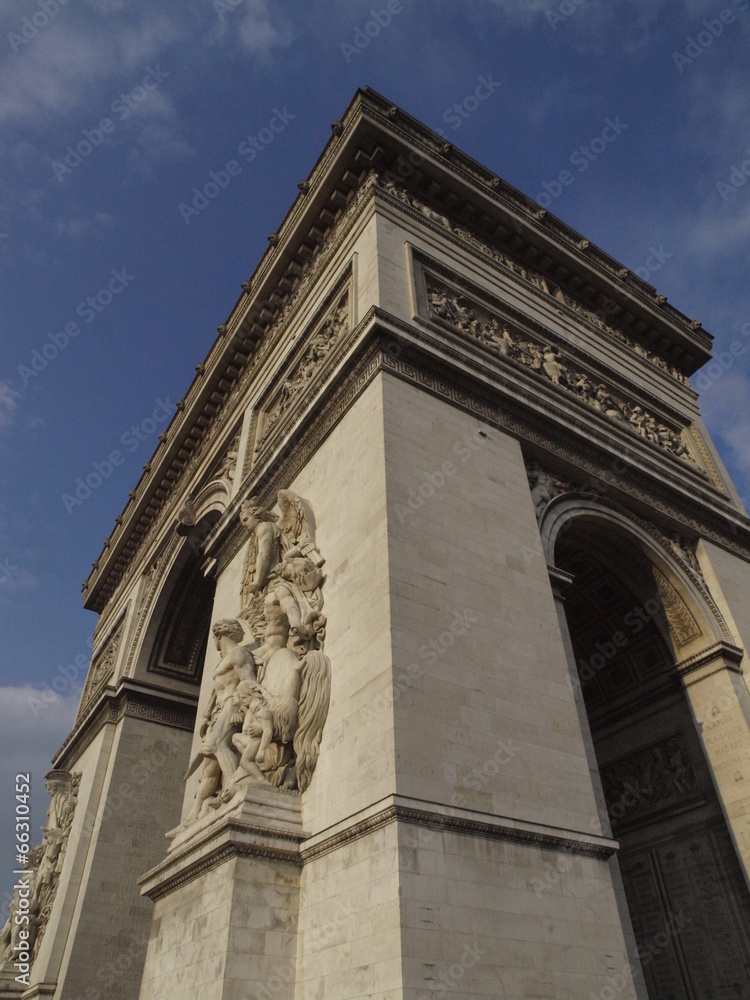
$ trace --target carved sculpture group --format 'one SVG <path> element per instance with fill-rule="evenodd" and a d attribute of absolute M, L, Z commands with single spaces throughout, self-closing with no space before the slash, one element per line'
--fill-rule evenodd
<path fill-rule="evenodd" d="M 676 801 L 689 795 L 696 790 L 697 780 L 692 764 L 688 756 L 683 735 L 675 734 L 669 738 L 644 748 L 629 756 L 604 766 L 601 772 L 605 797 L 610 815 L 615 819 L 621 818 L 624 812 L 630 819 L 643 812 L 672 805 Z"/>
<path fill-rule="evenodd" d="M 42 843 L 27 855 L 26 871 L 19 879 L 6 923 L 0 932 L 0 971 L 11 969 L 20 948 L 19 934 L 22 929 L 29 933 L 24 946 L 33 960 L 37 952 L 48 921 L 57 890 L 77 802 L 81 774 L 57 769 L 46 774 L 46 787 L 52 799 L 47 812 Z"/>
<path fill-rule="evenodd" d="M 540 344 L 524 339 L 505 322 L 500 321 L 469 301 L 465 297 L 430 277 L 427 284 L 428 302 L 431 317 L 443 320 L 504 357 L 528 368 L 574 394 L 587 405 L 626 427 L 639 436 L 691 463 L 695 461 L 678 433 L 637 405 L 632 405 L 615 394 L 602 383 L 595 384 L 585 373 L 562 361 L 556 348 L 549 344 Z"/>
<path fill-rule="evenodd" d="M 213 687 L 200 730 L 202 744 L 187 774 L 201 770 L 193 806 L 184 827 L 230 800 L 249 783 L 301 792 L 309 785 L 316 763 L 330 696 L 330 662 L 323 652 L 326 625 L 322 609 L 323 560 L 315 545 L 313 514 L 308 502 L 288 490 L 278 491 L 279 516 L 252 497 L 242 505 L 240 519 L 250 535 L 242 578 L 241 607 L 237 618 L 217 620 L 212 631 L 221 657 L 213 670 Z"/>

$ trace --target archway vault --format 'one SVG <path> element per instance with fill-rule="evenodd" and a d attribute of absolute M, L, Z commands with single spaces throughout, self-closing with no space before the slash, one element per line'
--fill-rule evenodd
<path fill-rule="evenodd" d="M 705 580 L 693 547 L 676 534 L 669 535 L 606 498 L 567 492 L 551 500 L 540 514 L 541 542 L 562 616 L 568 625 L 567 646 L 583 723 L 595 760 L 598 795 L 621 849 L 619 860 L 628 907 L 652 997 L 740 996 L 750 985 L 750 831 L 746 810 L 750 768 L 736 753 L 737 746 L 750 747 L 750 698 L 740 664 L 744 655 Z M 678 913 L 684 918 L 682 927 L 669 922 Z M 657 935 L 663 942 L 650 952 Z"/>
<path fill-rule="evenodd" d="M 199 684 L 212 609 L 215 581 L 204 574 L 205 558 L 203 544 L 225 509 L 225 490 L 205 489 L 197 499 L 188 498 L 178 512 L 174 533 L 154 559 L 143 577 L 138 603 L 136 627 L 127 668 L 132 675 L 146 677 L 154 674 L 177 681 L 180 688 L 186 684 L 193 686 Z"/>
<path fill-rule="evenodd" d="M 689 548 L 615 502 L 603 497 L 593 498 L 587 494 L 566 493 L 554 498 L 546 507 L 540 521 L 540 531 L 545 558 L 550 568 L 558 568 L 556 553 L 558 541 L 572 525 L 584 519 L 588 524 L 604 527 L 621 534 L 649 560 L 670 626 L 670 634 L 675 647 L 675 659 L 681 660 L 721 642 L 737 649 L 736 640 L 703 579 L 697 559 Z"/>

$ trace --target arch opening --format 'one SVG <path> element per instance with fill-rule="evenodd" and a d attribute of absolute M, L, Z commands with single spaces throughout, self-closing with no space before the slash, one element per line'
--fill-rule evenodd
<path fill-rule="evenodd" d="M 137 661 L 135 674 L 167 687 L 186 684 L 193 688 L 200 684 L 207 645 L 215 590 L 215 580 L 204 575 L 202 567 L 204 559 L 202 544 L 220 517 L 219 512 L 211 511 L 194 524 L 178 528 L 178 534 L 186 538 L 169 568 L 164 570 L 164 579 L 152 608 L 147 600 L 142 612 L 143 617 L 149 616 Z"/>
<path fill-rule="evenodd" d="M 626 901 L 650 1000 L 690 1000 L 707 997 L 726 998 L 750 995 L 750 897 L 675 661 L 691 641 L 713 642 L 710 625 L 700 617 L 698 602 L 689 611 L 699 631 L 692 637 L 688 631 L 677 642 L 673 609 L 665 602 L 665 564 L 657 565 L 649 546 L 614 521 L 584 513 L 567 520 L 554 539 L 554 564 L 573 578 L 562 596 L 598 778 L 603 824 L 620 843 L 619 864 Z"/>

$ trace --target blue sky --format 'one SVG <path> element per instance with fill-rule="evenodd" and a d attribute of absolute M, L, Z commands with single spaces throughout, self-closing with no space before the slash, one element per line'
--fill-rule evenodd
<path fill-rule="evenodd" d="M 166 423 L 260 256 L 357 87 L 370 85 L 482 162 L 645 278 L 716 337 L 715 352 L 725 360 L 701 380 L 703 414 L 741 494 L 750 497 L 750 284 L 748 280 L 750 218 L 750 89 L 748 75 L 750 0 L 529 0 L 393 0 L 389 2 L 242 0 L 6 0 L 0 26 L 0 271 L 2 282 L 0 381 L 0 613 L 3 629 L 0 716 L 2 814 L 10 816 L 14 773 L 33 772 L 35 828 L 43 823 L 47 800 L 41 777 L 73 721 L 96 617 L 81 606 L 81 585 Z M 233 159 L 239 166 L 216 198 L 196 214 L 181 208 Z M 77 480 L 104 468 L 114 450 L 121 458 L 83 502 L 73 503 Z M 9 827 L 0 829 L 0 873 L 12 865 Z M 617 124 L 615 139 L 600 146 L 608 120 Z"/>

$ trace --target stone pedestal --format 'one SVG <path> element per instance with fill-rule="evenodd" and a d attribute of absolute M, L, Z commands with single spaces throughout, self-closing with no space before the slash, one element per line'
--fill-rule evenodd
<path fill-rule="evenodd" d="M 154 917 L 140 996 L 142 1000 L 198 1000 L 245 1000 L 249 997 L 263 997 L 269 981 L 293 984 L 296 949 L 300 865 L 299 846 L 303 839 L 298 796 L 248 785 L 235 799 L 186 830 L 176 832 L 167 859 L 141 879 L 144 894 L 155 900 Z"/>
<path fill-rule="evenodd" d="M 18 1000 L 23 994 L 25 987 L 17 982 L 13 973 L 9 971 L 0 972 L 0 1000 Z"/>

